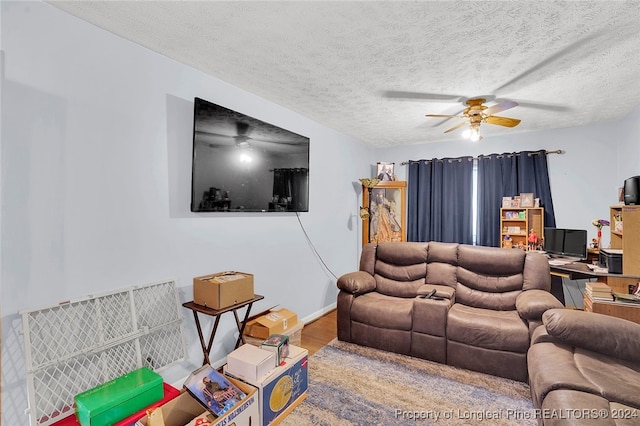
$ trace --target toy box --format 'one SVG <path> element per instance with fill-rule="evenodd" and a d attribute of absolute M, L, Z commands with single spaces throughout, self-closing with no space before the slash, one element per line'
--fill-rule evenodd
<path fill-rule="evenodd" d="M 109 426 L 162 399 L 164 395 L 163 380 L 160 375 L 147 368 L 143 367 L 81 393 L 75 396 L 75 406 L 77 420 L 83 426 Z"/>

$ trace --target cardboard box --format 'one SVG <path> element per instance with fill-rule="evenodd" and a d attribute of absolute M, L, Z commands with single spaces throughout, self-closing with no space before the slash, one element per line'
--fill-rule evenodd
<path fill-rule="evenodd" d="M 227 359 L 227 368 L 230 374 L 236 377 L 250 381 L 259 381 L 269 374 L 276 366 L 276 355 L 274 352 L 259 348 L 249 344 L 245 344 L 228 354 Z"/>
<path fill-rule="evenodd" d="M 245 332 L 247 335 L 265 340 L 270 336 L 274 334 L 285 334 L 286 331 L 297 324 L 297 314 L 287 309 L 283 308 L 276 311 L 271 311 L 264 315 L 247 322 L 245 328 Z"/>
<path fill-rule="evenodd" d="M 266 426 L 274 422 L 284 413 L 288 412 L 298 403 L 304 400 L 308 386 L 308 350 L 297 346 L 289 345 L 289 356 L 284 360 L 284 364 L 273 370 L 272 373 L 261 381 L 254 381 L 242 380 L 258 388 L 260 411 L 260 425 Z"/>
<path fill-rule="evenodd" d="M 301 337 L 302 331 L 304 327 L 304 323 L 298 322 L 292 327 L 290 326 L 287 330 L 281 333 L 289 337 L 289 343 L 297 346 L 301 346 Z M 255 346 L 261 346 L 266 339 L 257 338 L 247 335 L 246 332 L 243 335 L 244 341 L 251 344 Z"/>
<path fill-rule="evenodd" d="M 162 399 L 164 395 L 163 380 L 161 376 L 148 368 L 143 367 L 74 396 L 77 421 L 83 426 L 110 426 L 117 422 Z"/>
<path fill-rule="evenodd" d="M 215 419 L 211 426 L 228 426 L 234 424 L 237 426 L 249 426 L 256 425 L 259 420 L 259 409 L 258 392 L 256 388 L 242 381 L 227 376 L 228 380 L 242 390 L 247 396 L 243 399 L 232 409 L 228 411 L 223 415 Z M 160 407 L 164 421 L 165 426 L 185 426 L 195 418 L 200 415 L 206 412 L 205 408 L 187 392 L 183 391 L 180 395 Z M 148 426 L 148 418 L 145 416 L 135 423 L 136 426 Z"/>
<path fill-rule="evenodd" d="M 250 273 L 230 271 L 228 272 L 222 272 L 200 277 L 193 278 L 194 303 L 206 306 L 215 309 L 222 309 L 254 298 L 254 276 Z"/>

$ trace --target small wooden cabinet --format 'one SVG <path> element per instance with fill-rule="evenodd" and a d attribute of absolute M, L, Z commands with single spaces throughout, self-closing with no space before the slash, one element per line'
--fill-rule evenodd
<path fill-rule="evenodd" d="M 610 207 L 610 247 L 613 249 L 622 249 L 623 253 L 622 257 L 623 265 L 622 273 L 625 275 L 640 276 L 640 206 L 633 206 L 619 205 Z"/>
<path fill-rule="evenodd" d="M 515 207 L 511 208 L 500 208 L 500 246 L 504 248 L 520 248 L 525 250 L 536 249 L 544 237 L 544 209 L 540 207 L 524 208 L 526 207 Z M 529 238 L 530 230 L 534 233 L 536 242 L 530 245 Z"/>
<path fill-rule="evenodd" d="M 381 181 L 375 187 L 371 189 L 371 201 L 369 198 L 369 188 L 363 187 L 363 207 L 369 212 L 369 216 L 363 219 L 363 246 L 369 242 L 400 241 L 406 241 L 406 212 L 405 208 L 406 202 L 406 181 Z"/>

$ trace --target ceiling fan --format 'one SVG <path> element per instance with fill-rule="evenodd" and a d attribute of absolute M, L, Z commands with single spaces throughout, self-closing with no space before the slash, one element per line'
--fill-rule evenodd
<path fill-rule="evenodd" d="M 197 132 L 201 134 L 205 135 L 228 139 L 233 141 L 233 145 L 238 148 L 249 148 L 254 145 L 258 145 L 262 147 L 267 146 L 274 148 L 280 146 L 294 146 L 299 145 L 299 142 L 294 140 L 289 141 L 283 140 L 275 140 L 268 137 L 264 138 L 253 136 L 254 126 L 247 122 L 239 120 L 232 124 L 236 134 L 228 134 L 213 132 L 209 130 L 202 130 Z"/>
<path fill-rule="evenodd" d="M 451 128 L 447 129 L 444 133 L 447 133 L 462 127 L 468 124 L 469 128 L 465 132 L 464 136 L 469 138 L 473 141 L 478 141 L 483 138 L 479 133 L 480 124 L 483 123 L 498 125 L 506 127 L 516 127 L 522 120 L 512 118 L 492 115 L 494 114 L 518 106 L 518 103 L 508 100 L 503 101 L 493 106 L 489 107 L 485 106 L 486 98 L 473 98 L 466 101 L 467 108 L 462 111 L 461 115 L 426 114 L 427 117 L 454 118 L 461 118 L 466 120 Z"/>

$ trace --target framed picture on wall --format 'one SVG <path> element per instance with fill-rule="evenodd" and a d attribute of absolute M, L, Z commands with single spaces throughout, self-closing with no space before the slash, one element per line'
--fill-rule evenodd
<path fill-rule="evenodd" d="M 382 181 L 395 181 L 394 166 L 395 163 L 377 162 L 377 168 L 376 177 Z"/>

